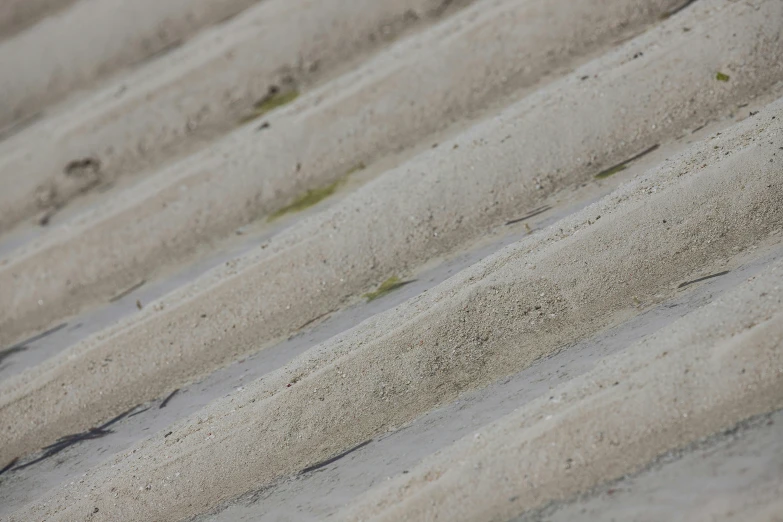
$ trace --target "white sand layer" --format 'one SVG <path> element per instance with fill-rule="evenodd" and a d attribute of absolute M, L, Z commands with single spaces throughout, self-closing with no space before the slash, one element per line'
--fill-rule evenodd
<path fill-rule="evenodd" d="M 295 243 L 331 245 L 335 214 L 356 251 L 338 276 L 331 267 L 309 270 L 318 281 L 332 280 L 338 301 L 363 290 L 375 279 L 414 264 L 482 232 L 483 228 L 523 212 L 557 189 L 588 179 L 603 165 L 629 157 L 667 137 L 733 109 L 733 105 L 762 92 L 783 75 L 783 70 L 771 66 L 781 55 L 777 16 L 783 14 L 780 3 L 768 1 L 755 6 L 718 2 L 705 11 L 694 9 L 679 19 L 627 43 L 620 50 L 585 66 L 576 73 L 595 73 L 599 77 L 584 81 L 575 76 L 547 87 L 460 136 L 457 150 L 451 142 L 387 173 L 356 195 L 353 205 L 360 210 L 322 216 L 319 224 L 306 224 L 277 239 L 265 258 Z M 133 285 L 151 271 L 192 253 L 200 243 L 225 236 L 249 219 L 275 207 L 305 187 L 340 178 L 357 160 L 384 137 L 368 133 L 344 142 L 344 148 L 334 155 L 334 148 L 308 133 L 312 113 L 326 121 L 347 122 L 340 112 L 325 113 L 303 106 L 302 111 L 278 122 L 284 132 L 288 120 L 292 134 L 262 135 L 262 145 L 270 143 L 264 165 L 277 164 L 268 177 L 258 175 L 259 136 L 251 130 L 202 157 L 163 173 L 119 202 L 115 198 L 95 217 L 52 234 L 49 244 L 13 259 L 0 270 L 1 294 L 0 339 L 9 341 Z M 306 163 L 325 168 L 293 174 L 301 157 L 288 144 L 304 140 L 315 157 Z M 302 321 L 286 312 L 299 325 L 335 307 L 333 297 L 313 314 L 300 310 Z M 276 257 L 283 265 L 313 261 L 291 251 Z M 749 54 L 751 49 L 763 49 L 740 66 L 727 65 L 727 56 Z M 737 70 L 735 82 L 716 82 L 715 69 Z M 351 231 L 365 228 L 360 212 L 371 214 L 372 235 Z M 401 219 L 412 227 L 404 238 L 394 223 Z M 445 198 L 434 208 L 427 195 L 432 192 Z M 476 184 L 475 175 L 486 168 L 486 183 Z M 673 79 L 667 75 L 681 66 L 686 72 Z M 699 20 L 701 26 L 685 32 L 681 29 Z M 264 260 L 264 279 L 274 272 Z M 420 257 L 402 257 L 400 247 Z M 644 60 L 627 56 L 643 50 Z M 732 39 L 738 26 L 748 28 Z M 318 287 L 298 291 L 323 293 Z M 418 250 L 425 242 L 430 254 Z M 722 50 L 714 41 L 728 42 Z M 381 250 L 372 245 L 376 242 L 386 244 Z"/>
<path fill-rule="evenodd" d="M 602 521 L 612 519 L 639 522 L 662 520 L 673 522 L 708 521 L 712 522 L 737 521 L 780 522 L 783 518 L 783 411 L 779 410 L 771 414 L 758 416 L 718 434 L 662 456 L 641 472 L 604 485 L 585 495 L 580 495 L 566 503 L 554 503 L 541 510 L 527 513 L 513 522 L 531 522 L 536 520 L 551 522 L 564 522 L 577 519 L 583 522 Z"/>
<path fill-rule="evenodd" d="M 680 281 L 731 266 L 738 251 L 780 241 L 783 211 L 776 203 L 783 195 L 778 152 L 783 144 L 783 100 L 757 115 L 684 153 L 573 216 L 490 257 L 426 293 L 305 354 L 291 364 L 171 427 L 169 436 L 159 434 L 87 474 L 83 479 L 20 511 L 12 520 L 42 518 L 79 521 L 89 512 L 97 519 L 176 520 L 201 512 L 220 501 L 292 473 L 408 421 L 455 396 L 525 368 L 537 359 L 631 315 L 640 303 L 651 303 L 675 292 Z M 583 390 L 584 404 L 576 393 L 561 398 L 559 427 L 592 429 L 602 421 L 597 416 L 580 416 L 574 404 L 592 407 L 610 423 L 617 407 L 624 413 L 615 433 L 607 433 L 596 457 L 623 443 L 631 467 L 678 443 L 696 438 L 753 414 L 780 407 L 780 289 L 770 289 L 765 278 L 763 288 L 722 301 L 692 321 L 661 335 L 663 347 L 651 340 L 607 368 L 623 367 L 629 383 L 617 381 L 625 393 L 611 392 L 616 376 L 597 373 L 601 381 L 575 380 L 573 390 Z M 659 408 L 662 430 L 651 432 L 638 405 L 651 404 L 648 393 L 682 400 Z M 431 502 L 414 495 L 404 504 L 381 502 L 417 515 L 427 510 Z M 431 495 L 432 501 L 469 495 L 443 473 L 444 492 Z M 133 393 L 118 374 L 103 391 L 103 401 L 113 402 L 113 395 Z M 687 361 L 693 379 L 678 374 L 667 382 L 669 359 L 678 370 Z M 651 362 L 635 358 L 639 350 L 648 355 L 655 349 L 668 354 Z M 622 465 L 601 460 L 604 476 L 622 472 Z M 580 469 L 579 455 L 563 454 L 564 468 Z M 510 459 L 495 466 L 511 477 L 518 468 Z M 496 508 L 500 517 L 523 510 L 521 501 L 510 512 L 505 503 Z M 82 395 L 82 408 L 93 410 L 101 405 Z M 559 473 L 560 464 L 541 467 L 547 477 Z M 660 382 L 643 365 L 664 369 Z M 548 424 L 529 427 L 531 441 Z M 162 364 L 151 352 L 147 368 Z M 460 514 L 468 517 L 472 505 L 466 502 Z M 542 420 L 538 409 L 525 420 Z M 687 386 L 710 393 L 687 394 Z M 534 462 L 541 452 L 523 453 Z M 589 480 L 574 481 L 579 487 L 589 487 Z M 676 341 L 693 350 L 676 350 Z M 778 267 L 766 277 L 780 278 Z"/>
<path fill-rule="evenodd" d="M 498 422 L 461 441 L 357 502 L 336 518 L 340 520 L 455 520 L 506 520 L 522 511 L 594 486 L 638 469 L 657 455 L 736 424 L 743 419 L 783 407 L 783 263 L 778 263 L 729 294 L 616 356 L 603 360 L 596 369 L 555 389 Z"/>
<path fill-rule="evenodd" d="M 773 520 L 780 517 L 779 421 L 783 407 L 783 0 L 224 0 L 5 0 L 0 10 L 0 520 L 471 520 Z"/>
<path fill-rule="evenodd" d="M 3 94 L 3 103 L 0 107 L 0 127 L 31 116 L 75 90 L 85 88 L 98 79 L 184 40 L 201 28 L 233 15 L 253 4 L 258 0 L 225 0 L 217 2 L 208 0 L 135 0 L 130 2 L 121 0 L 80 0 L 62 11 L 42 20 L 28 29 L 0 43 L 0 63 L 2 67 L 0 90 Z M 17 16 L 41 10 L 34 7 L 42 1 L 35 0 L 25 9 L 10 7 Z"/>
<path fill-rule="evenodd" d="M 7 38 L 17 33 L 26 28 L 45 16 L 51 14 L 72 4 L 75 0 L 4 0 L 0 6 L 0 39 Z"/>
<path fill-rule="evenodd" d="M 411 26 L 440 14 L 424 4 L 407 6 L 422 14 L 405 19 L 406 4 L 388 8 L 354 12 L 349 31 L 332 32 L 335 23 L 345 23 L 349 6 L 322 4 L 319 10 L 272 11 L 273 4 L 262 4 L 230 22 L 231 40 L 225 41 L 222 31 L 193 42 L 156 64 L 152 75 L 148 66 L 121 84 L 134 86 L 117 100 L 118 85 L 114 85 L 57 118 L 48 120 L 4 144 L 8 155 L 0 170 L 13 189 L 0 195 L 0 229 L 9 228 L 22 219 L 60 206 L 88 191 L 93 191 L 129 172 L 138 175 L 141 166 L 162 155 L 168 157 L 177 143 L 189 143 L 237 127 L 241 118 L 253 113 L 252 103 L 266 95 L 269 87 L 306 89 L 307 80 L 329 74 L 330 69 L 367 47 L 367 40 L 386 28 L 395 15 Z M 563 11 L 540 0 L 507 0 L 488 7 L 482 2 L 438 27 L 387 51 L 383 56 L 311 95 L 309 106 L 320 105 L 315 114 L 278 131 L 278 122 L 260 137 L 248 129 L 230 140 L 242 143 L 219 146 L 191 161 L 189 169 L 203 169 L 223 153 L 238 157 L 232 169 L 290 172 L 298 162 L 305 171 L 296 174 L 301 180 L 338 175 L 329 171 L 348 162 L 368 161 L 379 154 L 409 144 L 481 107 L 504 91 L 518 90 L 537 82 L 545 72 L 566 65 L 659 18 L 677 2 L 666 0 L 653 3 L 623 0 L 586 3 L 582 8 Z M 67 176 L 62 169 L 72 161 L 87 157 L 100 161 L 100 171 Z M 297 161 L 280 165 L 279 151 L 269 157 L 283 142 Z M 302 41 L 292 42 L 282 35 L 302 29 Z M 274 59 L 256 52 L 258 48 L 268 49 Z M 275 31 L 258 30 L 261 24 L 275 26 Z M 374 129 L 368 137 L 357 129 Z M 182 88 L 187 88 L 188 97 L 182 100 Z M 44 146 L 47 154 L 34 153 Z M 329 34 L 331 45 L 322 43 Z"/>
<path fill-rule="evenodd" d="M 346 65 L 382 46 L 404 32 L 449 14 L 469 1 L 448 2 L 447 8 L 441 8 L 442 0 L 410 0 L 390 2 L 363 0 L 330 0 L 319 2 L 308 0 L 267 0 L 149 63 L 84 96 L 0 144 L 0 175 L 7 178 L 9 187 L 0 194 L 0 232 L 37 214 L 54 212 L 70 202 L 127 176 L 140 176 L 153 167 L 193 150 L 239 125 L 242 118 L 253 112 L 253 104 L 269 92 L 270 87 L 305 90 L 314 82 L 339 72 Z M 98 168 L 65 170 L 70 163 L 92 157 L 99 164 Z M 178 2 L 164 2 L 159 4 L 182 15 Z M 29 61 L 29 54 L 15 48 L 7 52 Z M 204 3 L 216 8 L 236 2 Z M 137 8 L 155 13 L 143 1 Z M 24 89 L 25 97 L 34 94 Z"/>

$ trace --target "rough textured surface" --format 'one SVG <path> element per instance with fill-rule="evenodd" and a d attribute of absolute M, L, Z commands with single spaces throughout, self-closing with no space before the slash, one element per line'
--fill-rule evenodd
<path fill-rule="evenodd" d="M 0 61 L 3 65 L 3 74 L 0 83 L 5 102 L 0 107 L 0 127 L 28 117 L 44 109 L 46 105 L 60 100 L 70 91 L 86 87 L 96 80 L 186 39 L 199 29 L 236 14 L 258 0 L 230 0 L 221 2 L 190 0 L 169 0 L 165 2 L 142 0 L 127 2 L 120 0 L 80 0 L 67 9 L 41 21 L 15 37 L 0 43 Z M 34 67 L 31 63 L 30 49 L 35 49 Z M 31 4 L 42 2 L 34 0 Z"/>
<path fill-rule="evenodd" d="M 731 429 L 688 447 L 683 451 L 672 452 L 656 460 L 650 468 L 602 487 L 588 495 L 579 497 L 564 505 L 553 504 L 541 512 L 532 512 L 516 522 L 581 520 L 587 522 L 615 519 L 640 521 L 667 520 L 674 522 L 695 520 L 780 522 L 783 518 L 783 446 L 783 413 L 779 410 L 773 414 L 760 416 Z"/>
<path fill-rule="evenodd" d="M 688 444 L 693 439 L 732 427 L 742 419 L 783 407 L 783 263 L 779 263 L 735 291 L 621 353 L 600 363 L 599 368 L 551 391 L 550 397 L 543 397 L 457 444 L 363 499 L 336 518 L 343 520 L 430 520 L 441 517 L 450 520 L 502 520 L 553 499 L 558 499 L 634 470 L 664 451 Z M 767 502 L 777 500 L 767 495 Z"/>
<path fill-rule="evenodd" d="M 372 488 L 383 484 L 393 476 L 409 473 L 423 458 L 452 444 L 545 394 L 554 387 L 593 369 L 602 358 L 625 349 L 630 345 L 668 325 L 690 312 L 711 302 L 757 273 L 774 260 L 783 258 L 783 251 L 778 246 L 771 257 L 761 255 L 720 277 L 712 278 L 678 293 L 627 321 L 573 344 L 551 356 L 537 360 L 533 365 L 507 378 L 500 379 L 485 387 L 461 394 L 458 399 L 432 410 L 400 429 L 374 438 L 371 443 L 318 470 L 281 479 L 272 486 L 258 489 L 224 503 L 196 519 L 217 522 L 259 522 L 285 520 L 324 520 L 335 515 L 343 505 Z M 682 503 L 700 500 L 693 487 L 681 494 Z M 704 481 L 705 488 L 722 487 L 720 482 Z M 627 503 L 638 497 L 631 488 Z M 765 469 L 752 466 L 752 473 L 763 473 Z M 681 475 L 680 486 L 688 481 L 688 475 Z M 576 502 L 573 509 L 578 510 L 581 506 Z"/>
<path fill-rule="evenodd" d="M 56 516 L 64 520 L 77 519 L 95 504 L 103 514 L 127 519 L 176 519 L 192 515 L 230 496 L 296 471 L 419 415 L 456 395 L 530 365 L 534 360 L 628 315 L 635 300 L 650 301 L 706 267 L 718 267 L 738 251 L 776 237 L 783 223 L 783 213 L 773 203 L 783 195 L 778 166 L 768 160 L 781 145 L 781 101 L 721 138 L 724 151 L 703 145 L 562 222 L 559 228 L 521 242 L 454 277 L 427 294 L 362 325 L 358 330 L 311 351 L 281 370 L 174 426 L 169 438 L 153 438 L 95 470 L 82 482 L 19 516 Z M 778 339 L 773 320 L 763 329 L 752 330 L 752 341 L 768 347 L 745 362 L 755 368 L 725 393 L 744 389 L 747 380 L 755 384 L 745 396 L 749 414 L 777 405 L 780 374 L 773 351 Z M 671 429 L 675 442 L 740 419 L 743 410 L 720 394 L 704 413 L 704 424 L 689 425 L 689 431 Z M 653 444 L 640 444 L 639 460 L 662 451 Z M 599 407 L 612 411 L 615 401 Z M 702 379 L 692 384 L 707 386 Z M 715 363 L 721 371 L 729 366 Z M 656 242 L 646 240 L 652 232 Z"/>
<path fill-rule="evenodd" d="M 692 20 L 685 18 L 642 35 L 609 56 L 587 64 L 577 74 L 602 72 L 597 79 L 585 81 L 573 76 L 521 100 L 495 117 L 462 133 L 458 138 L 387 173 L 356 193 L 339 211 L 322 217 L 319 224 L 305 224 L 278 239 L 251 271 L 276 288 L 292 297 L 282 274 L 268 262 L 312 264 L 327 258 L 327 266 L 307 267 L 311 281 L 299 280 L 296 288 L 317 306 L 297 317 L 285 314 L 295 327 L 328 311 L 345 298 L 365 290 L 375 280 L 418 263 L 482 232 L 487 226 L 508 219 L 562 187 L 588 180 L 600 165 L 627 158 L 661 140 L 721 113 L 723 108 L 759 94 L 783 76 L 783 70 L 772 66 L 783 54 L 775 21 L 783 12 L 780 4 L 769 0 L 755 9 L 743 4 L 719 4 L 720 9 L 690 13 L 701 21 L 701 29 L 682 32 Z M 106 298 L 146 276 L 149 271 L 194 251 L 199 244 L 227 234 L 264 209 L 283 204 L 298 186 L 323 182 L 345 173 L 361 156 L 340 166 L 343 152 L 326 146 L 312 161 L 328 169 L 308 181 L 291 176 L 298 162 L 288 145 L 301 129 L 309 152 L 320 149 L 307 129 L 319 128 L 309 118 L 299 125 L 302 115 L 292 114 L 294 133 L 275 142 L 274 135 L 267 136 L 276 155 L 263 156 L 266 164 L 279 166 L 261 179 L 256 170 L 257 135 L 237 136 L 237 146 L 221 148 L 221 153 L 174 169 L 135 191 L 133 201 L 111 201 L 111 214 L 52 235 L 51 246 L 12 259 L 0 272 L 0 283 L 6 290 L 0 294 L 0 339 L 7 341 L 80 310 L 83 304 Z M 743 63 L 740 80 L 716 89 L 713 72 L 733 52 L 743 55 L 753 49 L 765 49 Z M 266 340 L 291 332 L 290 326 L 278 328 L 265 319 Z M 222 330 L 251 319 L 240 310 L 223 321 Z M 380 131 L 369 143 L 355 140 L 356 151 L 371 148 L 384 137 Z M 289 249 L 296 241 L 313 254 L 317 244 L 320 253 L 306 257 Z M 336 248 L 332 237 L 336 231 L 356 252 Z M 683 66 L 687 72 L 671 80 L 666 73 Z M 232 181 L 215 190 L 217 178 L 228 175 Z M 739 27 L 746 27 L 742 39 L 729 37 Z M 230 281 L 215 292 L 232 293 Z M 329 112 L 326 121 L 348 121 Z M 643 59 L 627 60 L 635 52 L 646 52 Z M 234 158 L 226 168 L 216 168 L 227 157 Z M 437 193 L 441 199 L 434 205 L 427 195 Z M 245 303 L 238 295 L 224 299 Z M 476 183 L 476 174 L 483 175 L 484 183 Z M 714 41 L 729 42 L 723 50 Z"/>
<path fill-rule="evenodd" d="M 25 6 L 13 0 L 0 7 L 0 63 L 4 66 L 0 140 L 0 516 L 4 520 L 321 520 L 539 520 L 543 517 L 643 518 L 640 498 L 663 483 L 681 493 L 649 518 L 711 517 L 768 519 L 778 510 L 772 426 L 752 424 L 783 410 L 783 260 L 783 71 L 783 0 L 552 0 L 324 0 L 195 2 L 31 1 Z M 753 458 L 727 451 L 698 452 L 725 434 L 758 435 Z M 715 494 L 745 471 L 755 482 L 715 501 Z M 729 473 L 720 479 L 703 472 L 713 466 Z M 677 488 L 698 479 L 702 489 Z"/>
<path fill-rule="evenodd" d="M 77 0 L 5 0 L 0 6 L 0 39 L 6 38 L 10 37 L 26 28 L 45 16 L 53 13 L 65 8 Z"/>
<path fill-rule="evenodd" d="M 272 127 L 259 133 L 260 120 L 234 133 L 197 155 L 163 170 L 119 203 L 115 200 L 63 228 L 54 229 L 42 242 L 16 254 L 9 262 L 25 267 L 25 275 L 11 265 L 4 275 L 29 288 L 32 280 L 37 287 L 26 303 L 16 302 L 14 323 L 22 327 L 24 309 L 33 310 L 37 320 L 76 312 L 87 301 L 109 297 L 133 278 L 148 277 L 153 269 L 179 262 L 205 242 L 225 236 L 244 224 L 275 211 L 306 189 L 328 185 L 361 164 L 367 164 L 401 147 L 410 146 L 472 112 L 482 109 L 503 93 L 523 91 L 538 82 L 546 71 L 570 64 L 632 30 L 637 31 L 676 3 L 667 0 L 640 10 L 638 1 L 591 2 L 578 10 L 542 9 L 541 2 L 503 1 L 489 10 L 470 9 L 432 30 L 402 43 L 351 73 L 298 100 L 284 115 L 267 117 Z M 75 182 L 54 168 L 39 170 L 48 179 L 35 188 L 27 167 L 8 169 L 18 188 L 38 193 L 42 185 L 57 195 L 49 204 L 71 192 L 78 194 L 85 184 L 100 185 L 110 180 L 116 167 L 100 148 L 112 147 L 114 156 L 137 152 L 135 139 L 119 139 L 107 126 L 98 126 L 94 132 L 75 132 L 90 145 L 89 151 L 69 152 L 70 157 L 94 156 L 102 159 L 99 173 L 84 175 Z M 145 140 L 160 144 L 167 139 L 154 134 L 166 130 L 148 103 L 125 103 L 114 109 L 111 123 L 127 137 L 129 127 Z M 39 206 L 32 194 L 9 194 L 2 211 L 9 221 Z M 201 65 L 198 76 L 211 90 L 202 97 L 205 103 L 224 100 L 220 84 L 210 79 L 221 74 Z M 45 265 L 74 253 L 99 261 L 92 265 L 58 263 L 54 271 Z M 147 123 L 137 126 L 127 106 L 131 105 Z M 250 74 L 261 74 L 252 63 L 240 68 Z M 169 117 L 166 124 L 184 128 L 185 123 Z M 52 161 L 52 155 L 32 156 L 33 161 Z M 217 117 L 225 110 L 213 108 L 206 112 Z M 226 77 L 225 82 L 234 90 L 237 80 Z M 172 106 L 170 99 L 160 99 L 161 108 Z M 66 298 L 67 306 L 52 297 L 53 293 Z M 317 37 L 298 47 L 317 44 Z M 340 33 L 347 43 L 352 35 Z M 193 116 L 183 109 L 184 119 Z M 415 51 L 426 47 L 426 55 Z M 230 121 L 235 127 L 238 114 Z"/>
<path fill-rule="evenodd" d="M 262 3 L 146 65 L 116 78 L 93 95 L 77 102 L 0 144 L 5 157 L 0 160 L 0 173 L 14 183 L 1 195 L 0 230 L 5 230 L 37 213 L 56 211 L 68 203 L 126 177 L 143 175 L 146 170 L 204 146 L 212 139 L 238 127 L 242 118 L 252 111 L 253 104 L 267 93 L 271 86 L 304 88 L 335 73 L 339 68 L 380 47 L 414 27 L 422 27 L 469 2 L 465 0 L 448 3 L 448 9 L 439 9 L 440 0 L 411 0 L 388 2 L 361 0 L 331 0 L 322 2 L 269 0 Z M 99 172 L 63 174 L 68 163 L 91 157 L 101 162 Z M 164 2 L 166 7 L 176 10 L 176 2 Z M 86 64 L 95 60 L 85 56 Z M 225 2 L 211 3 L 215 7 Z"/>

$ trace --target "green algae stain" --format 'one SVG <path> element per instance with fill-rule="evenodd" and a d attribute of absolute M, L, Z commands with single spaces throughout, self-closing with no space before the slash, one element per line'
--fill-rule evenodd
<path fill-rule="evenodd" d="M 281 91 L 276 87 L 270 89 L 268 94 L 254 104 L 252 112 L 242 118 L 241 123 L 246 123 L 262 116 L 273 110 L 290 103 L 299 97 L 299 91 L 295 89 Z"/>
<path fill-rule="evenodd" d="M 600 172 L 594 176 L 597 179 L 604 179 L 609 177 L 626 169 L 627 169 L 627 164 L 620 164 Z"/>
<path fill-rule="evenodd" d="M 288 205 L 278 210 L 269 217 L 270 222 L 286 214 L 294 212 L 298 212 L 313 206 L 334 194 L 342 180 L 338 180 L 327 186 L 308 190 L 306 193 Z"/>
<path fill-rule="evenodd" d="M 724 82 L 728 82 L 730 78 L 730 76 L 725 74 L 721 72 L 717 72 L 716 75 L 716 80 Z"/>
<path fill-rule="evenodd" d="M 361 162 L 359 162 L 359 163 L 350 169 L 346 172 L 345 177 L 349 176 L 366 168 L 365 164 Z"/>
<path fill-rule="evenodd" d="M 286 214 L 302 211 L 315 205 L 334 194 L 341 184 L 345 182 L 350 175 L 366 168 L 363 163 L 359 163 L 350 169 L 339 179 L 324 187 L 309 189 L 301 196 L 288 205 L 278 210 L 269 216 L 268 221 L 272 221 Z"/>
<path fill-rule="evenodd" d="M 367 293 L 363 295 L 367 300 L 368 302 L 379 298 L 387 294 L 404 285 L 405 285 L 405 282 L 401 280 L 396 276 L 392 276 L 382 283 L 375 291 Z"/>

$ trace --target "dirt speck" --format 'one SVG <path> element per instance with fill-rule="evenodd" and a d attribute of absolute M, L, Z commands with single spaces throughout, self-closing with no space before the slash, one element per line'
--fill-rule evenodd
<path fill-rule="evenodd" d="M 74 160 L 67 164 L 64 169 L 64 173 L 69 176 L 80 178 L 87 176 L 93 177 L 100 172 L 101 164 L 99 159 L 91 157 L 85 157 L 85 158 Z"/>

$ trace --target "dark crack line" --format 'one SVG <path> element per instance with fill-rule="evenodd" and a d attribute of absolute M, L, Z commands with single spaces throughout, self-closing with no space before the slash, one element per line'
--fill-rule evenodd
<path fill-rule="evenodd" d="M 729 273 L 729 271 L 725 271 L 713 274 L 682 283 L 677 287 L 679 289 L 695 283 L 707 280 L 712 278 L 719 277 L 725 275 Z"/>
<path fill-rule="evenodd" d="M 301 475 L 317 470 L 326 466 L 352 453 L 369 444 L 374 440 L 369 439 L 354 447 L 326 460 L 316 464 L 308 467 L 302 470 L 299 474 Z"/>
<path fill-rule="evenodd" d="M 551 209 L 551 206 L 545 206 L 537 209 L 526 215 L 522 217 L 511 220 L 506 222 L 505 225 L 510 225 L 521 222 L 541 214 Z"/>
<path fill-rule="evenodd" d="M 111 298 L 110 298 L 109 302 L 115 302 L 125 297 L 136 290 L 142 287 L 146 282 L 143 278 L 142 280 Z"/>
<path fill-rule="evenodd" d="M 25 350 L 29 345 L 50 335 L 66 327 L 68 323 L 66 322 L 60 324 L 41 333 L 33 336 L 23 341 L 17 343 L 1 351 L 0 352 L 0 361 L 1 361 L 10 354 Z"/>
<path fill-rule="evenodd" d="M 682 11 L 697 1 L 698 0 L 687 0 L 686 2 L 670 11 L 664 16 L 667 18 L 673 16 Z"/>
<path fill-rule="evenodd" d="M 625 169 L 629 164 L 658 149 L 660 145 L 656 144 L 641 152 L 613 166 L 603 170 L 594 176 L 599 179 L 607 177 L 610 175 Z"/>
<path fill-rule="evenodd" d="M 138 405 L 116 416 L 108 421 L 97 427 L 93 427 L 83 432 L 64 436 L 60 438 L 52 444 L 42 448 L 43 454 L 36 458 L 28 462 L 12 467 L 18 461 L 18 457 L 0 471 L 1 474 L 7 471 L 14 471 L 26 468 L 38 463 L 61 452 L 69 447 L 86 440 L 90 440 L 100 438 L 115 432 L 106 428 L 118 422 L 127 416 L 138 407 Z"/>
<path fill-rule="evenodd" d="M 165 408 L 168 403 L 180 390 L 179 388 L 178 388 L 173 391 L 163 400 L 159 406 L 159 409 Z"/>

